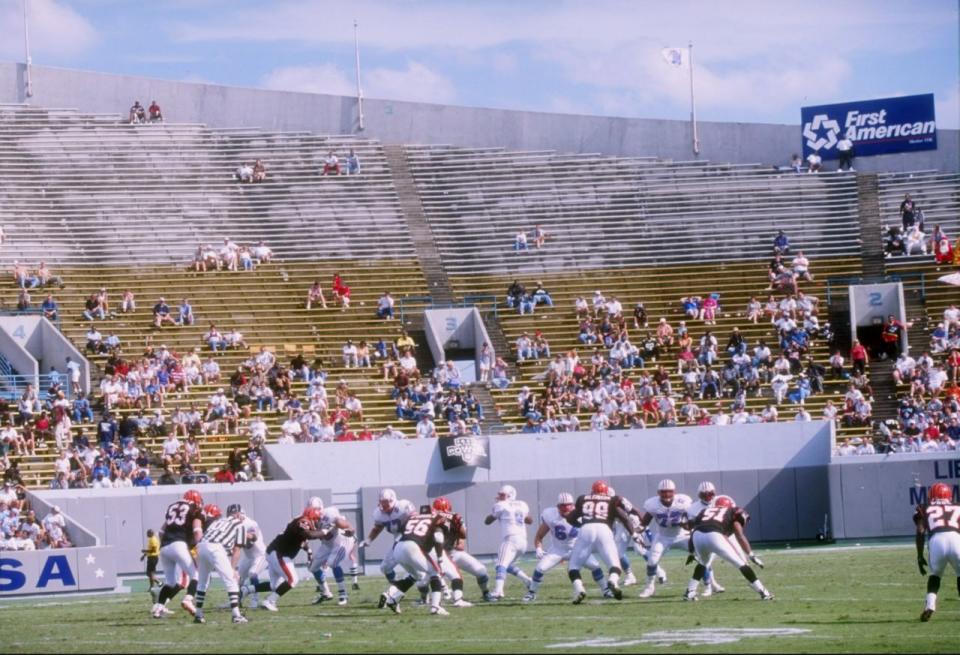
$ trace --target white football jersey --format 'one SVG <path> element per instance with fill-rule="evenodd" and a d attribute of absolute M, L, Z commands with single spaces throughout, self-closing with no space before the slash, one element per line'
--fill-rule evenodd
<path fill-rule="evenodd" d="M 501 529 L 501 538 L 518 537 L 526 538 L 526 531 L 524 521 L 525 517 L 529 514 L 529 509 L 527 503 L 517 500 L 505 500 L 501 501 L 497 501 L 493 507 L 491 513 L 497 520 Z"/>
<path fill-rule="evenodd" d="M 253 519 L 246 516 L 242 524 L 248 536 L 246 548 L 248 555 L 253 555 L 256 553 L 265 553 L 267 544 L 264 540 L 263 534 L 257 522 Z M 254 534 L 256 538 L 251 542 L 248 537 Z"/>
<path fill-rule="evenodd" d="M 664 506 L 661 502 L 659 496 L 654 496 L 646 500 L 644 504 L 644 510 L 654 518 L 650 525 L 655 532 L 666 537 L 675 537 L 683 531 L 682 524 L 686 519 L 688 511 L 692 503 L 692 499 L 684 494 L 675 494 L 674 499 L 670 507 Z"/>
<path fill-rule="evenodd" d="M 714 502 L 706 503 L 699 498 L 692 500 L 690 507 L 687 510 L 688 517 L 691 521 L 697 517 L 704 509 L 713 506 Z"/>
<path fill-rule="evenodd" d="M 408 517 L 412 514 L 417 513 L 417 509 L 409 500 L 403 499 L 398 499 L 395 503 L 393 509 L 389 512 L 384 512 L 378 504 L 374 511 L 373 518 L 374 524 L 382 526 L 387 532 L 394 535 L 396 540 L 400 538 L 405 523 Z"/>
<path fill-rule="evenodd" d="M 337 507 L 332 506 L 323 508 L 318 527 L 318 529 L 325 531 L 334 528 L 335 535 L 331 538 L 336 538 L 340 536 L 340 530 L 335 528 L 336 522 L 342 516 Z"/>
<path fill-rule="evenodd" d="M 541 514 L 541 521 L 550 528 L 551 542 L 550 549 L 554 552 L 563 555 L 569 554 L 572 550 L 579 532 L 579 529 L 571 525 L 561 516 L 558 508 L 554 506 L 545 508 Z"/>

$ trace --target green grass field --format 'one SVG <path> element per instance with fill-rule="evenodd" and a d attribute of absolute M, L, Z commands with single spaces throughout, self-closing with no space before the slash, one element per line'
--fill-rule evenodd
<path fill-rule="evenodd" d="M 309 605 L 314 595 L 313 580 L 305 581 L 281 600 L 279 614 L 248 609 L 249 625 L 231 625 L 229 611 L 212 609 L 226 599 L 218 580 L 208 602 L 207 625 L 193 625 L 189 616 L 177 607 L 177 615 L 160 621 L 149 618 L 150 599 L 142 582 L 134 583 L 134 593 L 47 600 L 25 599 L 0 604 L 0 652 L 63 653 L 86 652 L 177 653 L 316 652 L 616 652 L 661 651 L 680 652 L 956 652 L 960 610 L 954 578 L 944 578 L 938 611 L 930 623 L 919 623 L 926 583 L 916 570 L 913 547 L 907 543 L 873 548 L 815 548 L 765 551 L 761 579 L 777 595 L 773 602 L 762 602 L 733 568 L 720 561 L 715 571 L 727 592 L 693 604 L 680 599 L 691 568 L 684 568 L 681 553 L 673 553 L 663 561 L 670 579 L 650 600 L 637 599 L 638 587 L 627 587 L 624 601 L 602 600 L 589 579 L 590 599 L 580 606 L 570 605 L 570 588 L 563 566 L 550 572 L 535 604 L 521 604 L 522 587 L 514 578 L 507 581 L 507 601 L 462 609 L 450 608 L 450 617 L 434 617 L 405 599 L 401 616 L 375 607 L 383 582 L 381 577 L 361 577 L 361 591 L 352 591 L 349 607 Z M 478 594 L 473 578 L 466 580 L 467 598 L 476 600 Z M 522 566 L 530 572 L 534 561 L 528 560 Z"/>

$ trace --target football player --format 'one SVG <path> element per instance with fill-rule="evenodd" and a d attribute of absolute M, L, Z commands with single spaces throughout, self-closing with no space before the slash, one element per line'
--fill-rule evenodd
<path fill-rule="evenodd" d="M 194 595 L 197 587 L 197 568 L 189 550 L 203 538 L 202 497 L 198 491 L 192 489 L 185 492 L 183 498 L 169 505 L 166 511 L 164 522 L 159 532 L 161 546 L 160 553 L 160 562 L 164 572 L 165 582 L 152 609 L 151 615 L 158 619 L 171 614 L 165 605 L 186 585 L 187 593 L 180 605 L 191 615 L 195 615 Z M 177 576 L 178 568 L 181 574 Z"/>
<path fill-rule="evenodd" d="M 333 598 L 326 580 L 325 571 L 327 567 L 331 568 L 338 587 L 338 605 L 343 606 L 347 604 L 348 600 L 343 564 L 355 546 L 354 528 L 335 506 L 324 507 L 320 497 L 312 497 L 310 501 L 310 506 L 320 511 L 319 529 L 325 534 L 316 553 L 312 553 L 309 569 L 317 582 L 319 592 L 312 604 L 318 604 Z"/>
<path fill-rule="evenodd" d="M 297 585 L 298 578 L 293 560 L 301 550 L 306 548 L 305 541 L 324 538 L 327 534 L 316 527 L 321 518 L 321 510 L 308 504 L 301 515 L 289 522 L 282 533 L 276 536 L 266 548 L 266 558 L 269 575 L 271 594 L 259 605 L 264 609 L 276 612 L 278 599 Z M 259 584 L 256 591 L 265 591 Z"/>
<path fill-rule="evenodd" d="M 431 614 L 445 616 L 449 614 L 440 604 L 442 595 L 441 574 L 439 559 L 442 553 L 442 546 L 446 538 L 445 518 L 433 511 L 430 505 L 425 505 L 416 513 L 409 516 L 406 522 L 400 539 L 394 547 L 394 556 L 398 565 L 408 572 L 408 576 L 392 585 L 387 592 L 386 606 L 396 613 L 401 613 L 399 603 L 407 591 L 418 579 L 429 578 Z"/>
<path fill-rule="evenodd" d="M 657 495 L 646 500 L 643 507 L 644 511 L 640 518 L 640 525 L 642 529 L 652 524 L 655 535 L 647 556 L 647 582 L 639 597 L 646 598 L 653 596 L 657 579 L 657 570 L 664 551 L 670 548 L 682 548 L 686 550 L 688 546 L 689 533 L 683 526 L 688 521 L 687 511 L 693 501 L 686 494 L 677 494 L 674 480 L 664 479 L 658 483 Z"/>
<path fill-rule="evenodd" d="M 703 481 L 699 484 L 697 492 L 698 496 L 691 504 L 687 511 L 688 521 L 692 522 L 703 510 L 713 506 L 716 495 L 715 485 L 709 481 Z M 701 595 L 703 597 L 708 597 L 715 593 L 722 593 L 726 590 L 718 582 L 715 577 L 712 565 L 714 558 L 712 555 L 709 561 L 704 564 L 706 568 L 703 579 L 704 585 L 704 589 Z"/>
<path fill-rule="evenodd" d="M 491 596 L 488 587 L 489 578 L 485 565 L 479 561 L 465 550 L 466 540 L 466 528 L 460 513 L 452 512 L 452 507 L 448 510 L 451 514 L 448 522 L 447 539 L 444 545 L 444 552 L 458 569 L 466 571 L 475 577 L 484 601 L 491 601 Z"/>
<path fill-rule="evenodd" d="M 378 505 L 373 514 L 373 525 L 366 539 L 357 544 L 361 548 L 365 548 L 377 538 L 381 532 L 385 530 L 395 538 L 393 542 L 382 559 L 380 568 L 388 582 L 392 585 L 396 578 L 395 570 L 397 565 L 393 552 L 393 548 L 400 538 L 404 524 L 410 515 L 416 513 L 416 509 L 411 501 L 404 499 L 398 499 L 395 490 L 386 488 L 380 491 Z M 386 594 L 382 592 L 378 606 L 382 609 L 387 599 Z"/>
<path fill-rule="evenodd" d="M 510 573 L 518 578 L 529 588 L 532 579 L 514 564 L 515 560 L 526 551 L 527 545 L 526 525 L 530 525 L 533 521 L 527 503 L 516 499 L 516 490 L 512 485 L 504 484 L 498 491 L 496 502 L 491 511 L 484 521 L 486 526 L 499 521 L 502 541 L 498 551 L 494 589 L 490 596 L 491 601 L 503 599 L 506 573 Z"/>
<path fill-rule="evenodd" d="M 639 534 L 639 538 L 633 538 L 640 531 L 639 516 L 635 513 L 630 513 L 630 529 L 619 522 L 614 523 L 614 537 L 618 551 L 619 559 L 623 573 L 622 587 L 635 585 L 637 581 L 627 554 L 631 544 L 646 561 L 648 551 L 644 544 L 643 532 Z M 657 579 L 665 582 L 666 576 L 661 566 L 657 566 Z M 611 496 L 618 495 L 612 486 L 608 490 Z"/>
<path fill-rule="evenodd" d="M 241 585 L 249 579 L 249 586 L 241 586 L 241 592 L 245 595 L 249 594 L 249 606 L 252 610 L 259 606 L 259 599 L 257 588 L 262 584 L 259 578 L 266 568 L 266 543 L 259 525 L 253 518 L 243 513 L 243 524 L 246 536 L 246 540 L 242 547 L 238 568 L 238 574 Z"/>
<path fill-rule="evenodd" d="M 939 482 L 931 486 L 928 493 L 929 503 L 924 505 L 918 505 L 915 513 L 917 561 L 921 575 L 926 575 L 926 566 L 930 568 L 927 584 L 926 602 L 920 620 L 924 622 L 929 621 L 936 610 L 937 595 L 941 584 L 941 578 L 949 564 L 957 577 L 958 592 L 960 592 L 960 506 L 953 501 L 953 491 L 949 485 Z M 924 535 L 928 538 L 930 560 L 928 564 L 924 556 Z"/>
<path fill-rule="evenodd" d="M 228 507 L 226 517 L 222 517 L 218 507 L 216 512 L 217 518 L 211 522 L 198 546 L 199 578 L 197 590 L 194 623 L 205 624 L 203 609 L 206 593 L 213 572 L 217 572 L 227 591 L 232 615 L 232 623 L 237 624 L 247 623 L 247 619 L 240 613 L 237 566 L 243 546 L 248 541 L 243 522 L 242 507 L 238 504 L 233 504 Z"/>
<path fill-rule="evenodd" d="M 596 554 L 600 561 L 608 567 L 607 587 L 618 601 L 622 598 L 622 591 L 619 586 L 619 578 L 622 571 L 612 529 L 613 522 L 619 521 L 628 527 L 630 524 L 630 514 L 633 510 L 632 505 L 624 497 L 611 495 L 608 484 L 602 480 L 598 480 L 593 483 L 590 494 L 582 495 L 577 499 L 574 509 L 567 515 L 566 520 L 571 526 L 579 528 L 579 533 L 568 563 L 568 574 L 574 589 L 573 604 L 580 604 L 587 595 L 580 575 L 580 569 L 587 561 L 592 554 Z"/>
<path fill-rule="evenodd" d="M 698 563 L 684 596 L 684 600 L 696 600 L 696 590 L 705 573 L 705 565 L 714 555 L 728 562 L 739 570 L 750 585 L 760 596 L 762 600 L 771 600 L 775 597 L 764 586 L 739 550 L 730 542 L 730 536 L 734 537 L 749 559 L 760 568 L 764 568 L 762 561 L 755 555 L 743 531 L 749 518 L 748 514 L 736 505 L 735 501 L 728 496 L 722 495 L 715 499 L 714 505 L 703 510 L 693 521 L 691 539 L 694 549 L 694 556 Z"/>
<path fill-rule="evenodd" d="M 536 600 L 537 592 L 546 573 L 559 564 L 569 559 L 580 529 L 571 526 L 565 519 L 575 507 L 574 498 L 570 493 L 563 492 L 558 495 L 557 506 L 545 508 L 541 514 L 541 522 L 535 535 L 534 542 L 538 562 L 534 570 L 528 592 L 523 599 L 525 603 Z M 592 554 L 585 564 L 591 569 L 593 578 L 599 585 L 605 596 L 612 597 L 612 592 L 606 588 L 604 572 Z M 548 551 L 543 548 L 543 540 L 548 534 L 552 536 Z"/>
<path fill-rule="evenodd" d="M 449 580 L 452 591 L 451 596 L 454 607 L 471 607 L 473 604 L 463 598 L 463 578 L 457 566 L 452 560 L 450 553 L 456 542 L 461 539 L 461 535 L 465 535 L 461 517 L 453 512 L 450 500 L 442 496 L 435 499 L 432 504 L 433 511 L 443 518 L 445 527 L 444 538 L 439 563 L 443 575 Z"/>

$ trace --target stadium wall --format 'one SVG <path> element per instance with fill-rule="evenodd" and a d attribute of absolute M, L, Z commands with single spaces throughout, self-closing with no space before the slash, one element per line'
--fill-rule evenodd
<path fill-rule="evenodd" d="M 391 144 L 448 144 L 473 147 L 501 147 L 517 150 L 551 150 L 625 156 L 652 156 L 681 161 L 693 159 L 688 121 L 609 117 L 479 108 L 364 98 L 364 135 Z M 156 98 L 170 121 L 204 123 L 214 127 L 259 127 L 278 130 L 306 130 L 329 134 L 353 134 L 358 132 L 356 101 L 354 97 L 264 90 L 36 66 L 32 68 L 34 95 L 29 101 L 37 106 L 77 108 L 84 111 L 125 114 L 135 98 L 146 104 Z M 700 121 L 701 158 L 719 162 L 787 164 L 792 153 L 801 151 L 800 123 L 789 125 Z M 960 172 L 960 130 L 938 129 L 938 150 L 856 159 L 856 168 L 863 171 L 898 171 L 932 169 Z M 24 64 L 0 62 L 0 103 L 24 103 Z"/>

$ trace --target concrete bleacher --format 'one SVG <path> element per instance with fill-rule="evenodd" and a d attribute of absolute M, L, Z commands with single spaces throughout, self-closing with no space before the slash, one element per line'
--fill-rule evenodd
<path fill-rule="evenodd" d="M 823 257 L 859 254 L 856 185 L 854 177 L 785 174 L 760 165 L 729 165 L 706 162 L 665 162 L 652 159 L 617 158 L 586 154 L 564 155 L 551 152 L 510 152 L 500 149 L 472 149 L 444 146 L 406 146 L 406 154 L 445 267 L 451 274 L 549 271 L 764 258 L 777 226 L 789 234 L 795 249 L 806 249 Z M 514 253 L 513 240 L 520 229 L 531 233 L 537 223 L 548 233 L 548 248 Z"/>
<path fill-rule="evenodd" d="M 906 173 L 878 173 L 879 198 L 881 222 L 885 225 L 901 225 L 899 207 L 906 193 L 910 193 L 915 204 L 924 214 L 925 229 L 928 239 L 931 235 L 934 226 L 939 225 L 952 240 L 956 240 L 960 231 L 960 174 L 937 171 L 918 171 Z"/>

